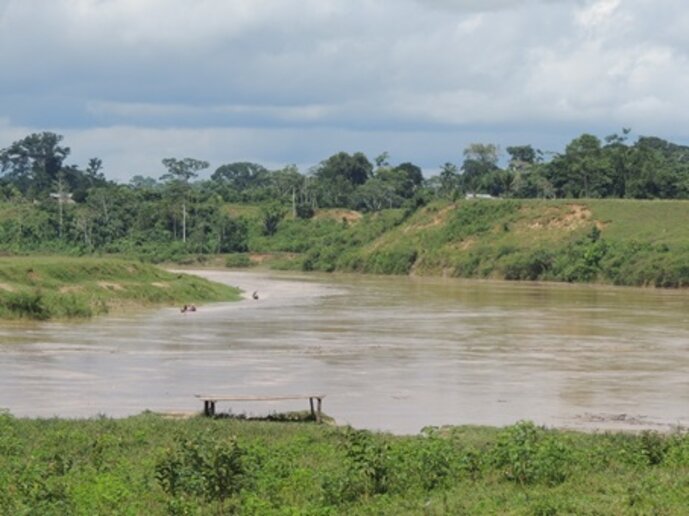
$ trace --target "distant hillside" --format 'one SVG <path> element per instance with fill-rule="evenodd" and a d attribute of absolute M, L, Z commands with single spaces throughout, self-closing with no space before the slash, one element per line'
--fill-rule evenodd
<path fill-rule="evenodd" d="M 689 285 L 689 201 L 587 200 L 462 200 L 455 203 L 435 202 L 412 213 L 401 210 L 389 210 L 360 217 L 349 216 L 343 219 L 322 216 L 311 220 L 283 220 L 274 236 L 253 238 L 250 244 L 251 250 L 272 252 L 285 251 L 301 253 L 298 257 L 278 265 L 306 270 L 347 271 L 384 274 L 442 275 L 462 277 L 609 283 L 623 285 L 678 287 Z"/>

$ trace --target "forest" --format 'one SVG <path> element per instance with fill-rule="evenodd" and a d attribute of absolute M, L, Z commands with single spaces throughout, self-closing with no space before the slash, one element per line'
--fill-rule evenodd
<path fill-rule="evenodd" d="M 522 199 L 623 199 L 689 199 L 689 147 L 654 137 L 640 137 L 631 143 L 628 128 L 602 139 L 588 133 L 576 137 L 559 153 L 545 153 L 530 145 L 506 146 L 505 156 L 495 144 L 475 143 L 466 147 L 461 164 L 443 163 L 438 174 L 426 178 L 418 165 L 408 162 L 394 164 L 386 151 L 371 160 L 361 152 L 338 152 L 303 172 L 292 164 L 273 171 L 258 163 L 233 162 L 220 165 L 211 173 L 208 162 L 201 159 L 166 157 L 161 160 L 166 173 L 157 178 L 135 174 L 126 185 L 106 178 L 107 165 L 95 156 L 85 165 L 70 164 L 71 149 L 63 143 L 63 136 L 51 132 L 33 133 L 0 149 L 0 251 L 7 253 L 46 252 L 85 254 L 96 252 L 125 254 L 155 261 L 188 253 L 204 254 L 244 252 L 249 250 L 250 220 L 227 207 L 239 204 L 257 206 L 258 231 L 265 237 L 274 234 L 283 218 L 310 219 L 318 209 L 340 208 L 368 213 L 399 207 L 410 213 L 438 199 L 455 200 L 470 196 Z"/>

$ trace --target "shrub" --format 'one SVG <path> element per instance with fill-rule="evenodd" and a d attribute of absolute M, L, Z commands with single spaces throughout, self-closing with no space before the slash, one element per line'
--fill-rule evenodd
<path fill-rule="evenodd" d="M 44 297 L 39 288 L 31 291 L 25 291 L 13 293 L 8 293 L 2 303 L 13 315 L 20 317 L 25 317 L 38 320 L 44 320 L 50 318 L 51 314 L 50 310 L 46 304 Z"/>
<path fill-rule="evenodd" d="M 395 249 L 386 251 L 377 251 L 370 256 L 366 265 L 366 272 L 370 272 L 378 274 L 408 274 L 416 261 L 418 256 L 416 249 Z"/>
<path fill-rule="evenodd" d="M 507 259 L 503 272 L 505 279 L 512 280 L 535 280 L 543 278 L 553 266 L 554 256 L 550 251 L 543 249 L 536 249 L 527 255 L 516 253 Z"/>
<path fill-rule="evenodd" d="M 176 446 L 168 450 L 156 466 L 156 479 L 165 492 L 172 497 L 178 497 L 182 495 L 200 497 L 210 501 L 222 501 L 240 492 L 247 482 L 246 452 L 237 442 L 235 438 L 221 440 L 204 437 L 193 439 L 178 440 Z"/>
<path fill-rule="evenodd" d="M 225 267 L 232 268 L 241 268 L 250 267 L 254 265 L 250 258 L 248 254 L 244 253 L 237 253 L 226 256 L 225 263 Z"/>
<path fill-rule="evenodd" d="M 325 487 L 326 491 L 331 493 L 329 498 L 340 502 L 355 500 L 361 496 L 387 493 L 388 489 L 391 471 L 388 462 L 388 455 L 389 449 L 388 445 L 375 438 L 371 433 L 364 430 L 349 430 L 344 436 L 345 468 L 345 477 L 338 480 L 329 479 Z"/>
<path fill-rule="evenodd" d="M 496 446 L 492 454 L 493 464 L 501 469 L 505 478 L 520 484 L 531 484 L 537 482 L 543 482 L 553 486 L 564 482 L 568 475 L 567 465 L 571 457 L 570 448 L 555 435 L 535 426 L 532 422 L 522 421 L 513 426 L 506 428 L 500 435 Z"/>

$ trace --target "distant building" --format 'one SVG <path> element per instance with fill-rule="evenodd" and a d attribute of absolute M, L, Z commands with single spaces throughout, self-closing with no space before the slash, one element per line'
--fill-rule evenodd
<path fill-rule="evenodd" d="M 495 197 L 489 194 L 471 193 L 467 193 L 465 196 L 466 199 L 497 199 L 497 197 Z"/>

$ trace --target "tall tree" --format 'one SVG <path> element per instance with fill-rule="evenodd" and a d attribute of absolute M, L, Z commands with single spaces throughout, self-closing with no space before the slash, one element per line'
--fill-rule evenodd
<path fill-rule="evenodd" d="M 69 147 L 60 146 L 63 136 L 50 132 L 43 132 L 31 134 L 0 151 L 0 167 L 5 176 L 6 180 L 16 185 L 24 195 L 35 198 L 48 195 L 53 184 L 63 167 L 63 163 L 70 152 Z"/>
<path fill-rule="evenodd" d="M 58 205 L 58 238 L 62 241 L 63 235 L 64 205 L 72 201 L 72 195 L 68 190 L 65 180 L 65 175 L 63 171 L 57 173 L 57 178 L 53 183 L 53 192 L 50 193 L 50 197 L 54 198 Z"/>
<path fill-rule="evenodd" d="M 319 185 L 321 204 L 325 206 L 350 206 L 352 201 L 352 195 L 356 187 L 365 183 L 372 176 L 373 166 L 362 152 L 357 152 L 351 155 L 345 152 L 339 152 L 320 163 L 314 172 Z"/>
<path fill-rule="evenodd" d="M 550 169 L 553 185 L 558 189 L 560 196 L 577 198 L 604 197 L 608 196 L 611 188 L 612 182 L 609 165 L 602 150 L 601 142 L 596 136 L 589 134 L 582 134 L 567 145 L 564 155 L 557 156 L 550 164 Z"/>
<path fill-rule="evenodd" d="M 499 151 L 497 146 L 493 144 L 472 143 L 464 149 L 464 162 L 462 166 L 462 179 L 465 191 L 476 192 L 480 190 L 486 176 L 491 173 L 498 170 L 497 164 L 499 157 Z"/>
<path fill-rule="evenodd" d="M 441 168 L 439 176 L 439 195 L 443 197 L 452 198 L 456 197 L 461 191 L 459 174 L 458 172 L 458 168 L 454 163 L 446 162 Z"/>
<path fill-rule="evenodd" d="M 509 164 L 509 168 L 516 171 L 520 171 L 525 169 L 536 163 L 539 158 L 539 151 L 535 150 L 531 145 L 522 145 L 518 146 L 510 146 L 505 149 L 510 157 Z"/>
<path fill-rule="evenodd" d="M 163 165 L 168 169 L 167 173 L 161 176 L 161 180 L 166 182 L 174 195 L 178 196 L 181 201 L 182 207 L 182 241 L 186 243 L 187 233 L 187 204 L 190 188 L 189 181 L 198 176 L 198 172 L 209 167 L 208 162 L 191 158 L 185 158 L 181 160 L 173 158 L 166 158 L 162 160 Z"/>
<path fill-rule="evenodd" d="M 268 181 L 269 172 L 265 167 L 257 163 L 245 162 L 235 162 L 222 165 L 215 170 L 211 177 L 212 180 L 229 184 L 233 188 L 240 192 L 250 188 L 262 186 Z"/>

